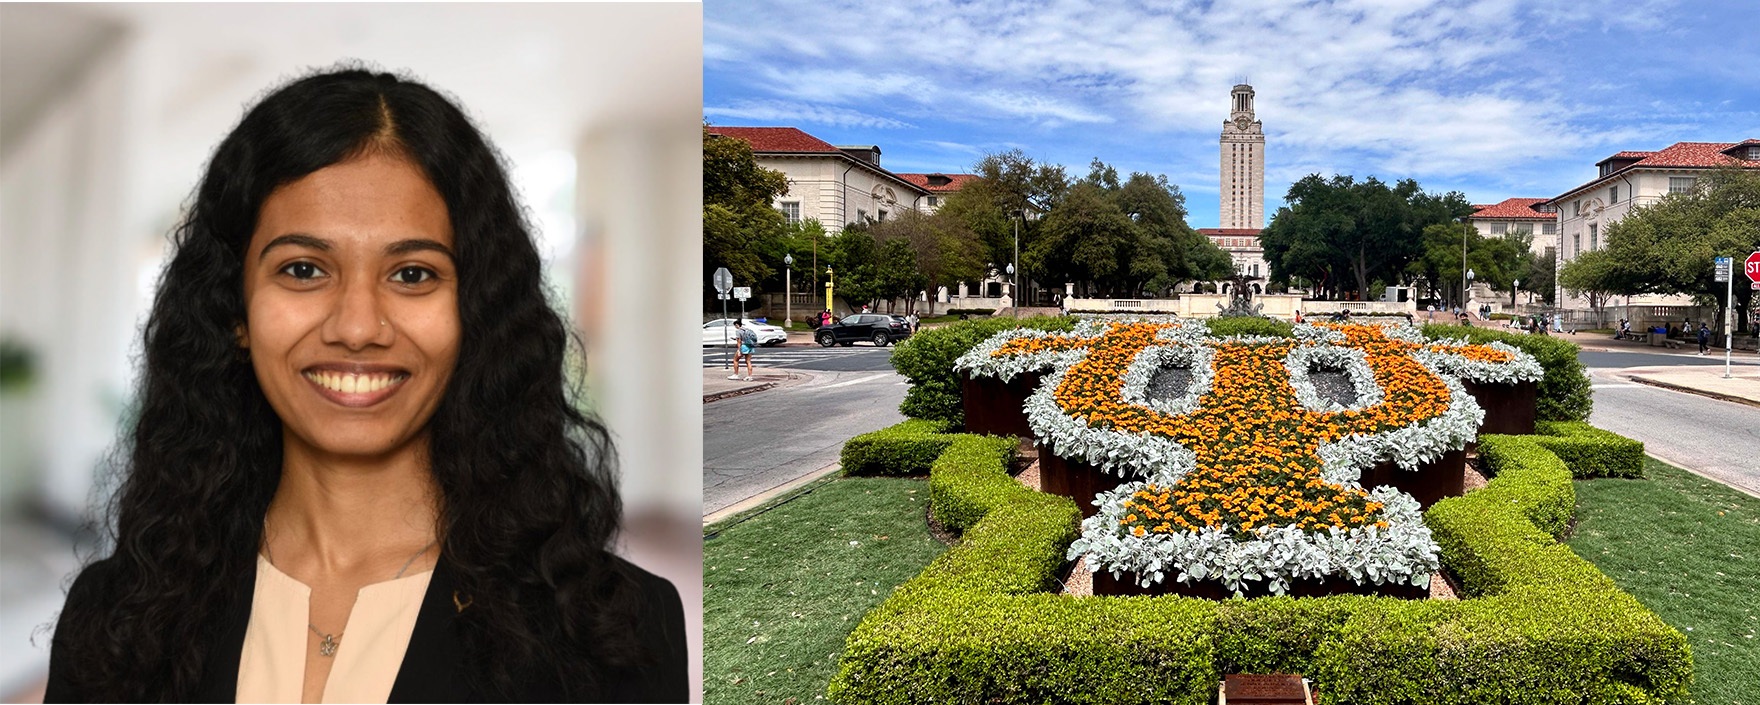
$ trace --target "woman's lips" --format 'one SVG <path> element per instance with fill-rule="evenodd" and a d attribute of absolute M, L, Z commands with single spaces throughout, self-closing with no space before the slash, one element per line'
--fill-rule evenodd
<path fill-rule="evenodd" d="M 409 377 L 408 373 L 396 372 L 354 373 L 324 370 L 308 370 L 302 374 L 318 393 L 338 405 L 355 408 L 370 407 L 383 401 L 397 392 Z"/>

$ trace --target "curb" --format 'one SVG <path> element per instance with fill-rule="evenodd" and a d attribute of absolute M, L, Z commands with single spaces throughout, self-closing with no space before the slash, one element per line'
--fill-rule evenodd
<path fill-rule="evenodd" d="M 733 397 L 764 391 L 778 386 L 776 382 L 767 382 L 748 387 L 710 394 L 703 395 L 703 403 L 707 403 Z"/>
<path fill-rule="evenodd" d="M 1659 381 L 1641 376 L 1633 375 L 1626 378 L 1632 381 L 1647 385 L 1734 403 L 1760 408 L 1760 401 L 1737 396 L 1708 391 L 1682 385 Z"/>
<path fill-rule="evenodd" d="M 703 517 L 703 525 L 705 529 L 713 525 L 737 518 L 743 521 L 792 500 L 805 492 L 799 490 L 804 490 L 815 483 L 841 471 L 841 463 L 834 463 L 802 476 L 761 492 Z"/>

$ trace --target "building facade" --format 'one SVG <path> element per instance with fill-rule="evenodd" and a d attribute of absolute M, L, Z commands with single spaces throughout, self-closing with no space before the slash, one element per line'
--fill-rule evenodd
<path fill-rule="evenodd" d="M 1598 250 L 1605 246 L 1607 228 L 1627 215 L 1633 208 L 1653 203 L 1672 193 L 1686 193 L 1696 188 L 1699 178 L 1712 169 L 1731 166 L 1760 170 L 1760 138 L 1731 143 L 1680 142 L 1658 151 L 1622 151 L 1597 163 L 1598 173 L 1596 177 L 1545 202 L 1545 206 L 1556 209 L 1559 267 L 1584 252 Z M 1691 302 L 1687 296 L 1629 296 L 1629 303 L 1636 305 L 1684 305 Z M 1560 284 L 1557 296 L 1561 306 L 1570 309 L 1590 308 L 1585 297 L 1569 297 Z"/>
<path fill-rule="evenodd" d="M 1229 255 L 1236 272 L 1262 278 L 1269 276 L 1269 268 L 1258 238 L 1260 230 L 1255 229 L 1207 228 L 1199 228 L 1198 232 L 1207 237 L 1215 244 Z"/>
<path fill-rule="evenodd" d="M 1558 225 L 1556 216 L 1546 198 L 1510 198 L 1495 204 L 1474 204 L 1475 212 L 1465 218 L 1481 236 L 1499 238 L 1524 235 L 1530 237 L 1530 250 L 1537 255 L 1543 255 L 1547 249 L 1557 248 L 1558 242 Z"/>
<path fill-rule="evenodd" d="M 946 198 L 959 191 L 971 182 L 981 177 L 971 174 L 915 173 L 898 173 L 897 175 L 921 189 L 928 194 L 925 198 L 923 211 L 931 213 L 938 211 Z"/>
<path fill-rule="evenodd" d="M 788 178 L 788 191 L 774 202 L 791 223 L 816 219 L 828 233 L 841 232 L 847 225 L 863 222 L 879 222 L 906 209 L 927 213 L 933 211 L 929 203 L 931 192 L 880 166 L 881 149 L 875 145 L 835 146 L 793 127 L 710 127 L 705 130 L 714 137 L 740 139 L 750 144 L 759 166 L 781 172 Z"/>
<path fill-rule="evenodd" d="M 1251 85 L 1242 84 L 1232 87 L 1229 118 L 1224 122 L 1220 138 L 1221 173 L 1220 186 L 1221 200 L 1220 229 L 1247 229 L 1258 230 L 1264 228 L 1264 175 L 1265 139 L 1261 123 L 1256 117 L 1253 103 L 1255 94 Z"/>

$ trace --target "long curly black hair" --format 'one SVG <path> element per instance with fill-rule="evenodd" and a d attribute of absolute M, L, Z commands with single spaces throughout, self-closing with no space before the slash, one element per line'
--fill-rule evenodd
<path fill-rule="evenodd" d="M 282 472 L 282 428 L 236 343 L 235 327 L 244 321 L 243 261 L 261 206 L 273 190 L 324 167 L 376 150 L 390 150 L 419 166 L 447 203 L 455 241 L 462 334 L 457 364 L 430 426 L 431 470 L 441 492 L 442 559 L 465 595 L 485 596 L 459 615 L 466 651 L 486 667 L 479 685 L 488 693 L 511 693 L 534 668 L 594 695 L 605 675 L 637 658 L 632 621 L 639 597 L 625 565 L 607 554 L 621 521 L 613 449 L 603 425 L 577 410 L 564 361 L 576 339 L 546 298 L 539 256 L 498 154 L 456 105 L 428 86 L 394 75 L 349 67 L 296 79 L 261 99 L 217 148 L 174 236 L 176 251 L 162 278 L 145 331 L 137 417 L 124 441 L 121 485 L 110 507 L 115 541 L 98 612 L 64 616 L 55 639 L 89 699 L 112 702 L 185 700 L 200 681 L 221 606 L 243 598 L 231 577 L 253 569 L 264 517 Z"/>

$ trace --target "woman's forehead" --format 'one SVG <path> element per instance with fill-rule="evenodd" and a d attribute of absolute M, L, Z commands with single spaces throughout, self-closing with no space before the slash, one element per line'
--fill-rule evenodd
<path fill-rule="evenodd" d="M 260 251 L 276 238 L 297 233 L 333 243 L 338 248 L 380 250 L 399 240 L 430 239 L 452 249 L 453 238 L 447 206 L 443 198 L 419 168 L 403 158 L 374 153 L 322 168 L 274 190 L 261 206 L 251 246 L 253 252 Z"/>

